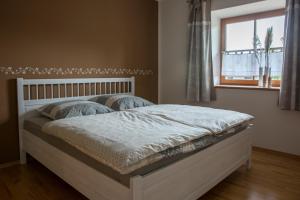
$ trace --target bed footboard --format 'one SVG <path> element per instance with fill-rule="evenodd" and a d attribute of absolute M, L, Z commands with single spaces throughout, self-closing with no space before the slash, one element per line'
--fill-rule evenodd
<path fill-rule="evenodd" d="M 164 168 L 142 177 L 134 177 L 131 181 L 131 191 L 133 200 L 157 200 L 161 199 L 168 200 L 195 200 L 208 191 L 241 166 L 245 164 L 249 169 L 251 162 L 251 136 L 248 129 L 242 132 L 204 150 L 200 152 Z"/>
<path fill-rule="evenodd" d="M 85 164 L 63 152 L 27 131 L 23 130 L 24 151 L 25 151 L 41 163 L 46 167 L 73 187 L 85 196 L 92 200 L 130 200 L 130 189 Z"/>
<path fill-rule="evenodd" d="M 40 139 L 29 132 L 23 130 L 23 135 L 24 146 L 23 153 L 27 152 L 61 178 L 90 199 L 95 200 L 103 199 L 110 200 L 171 200 L 195 200 L 208 191 L 242 165 L 246 163 L 249 168 L 251 156 L 251 136 L 248 129 L 206 149 L 173 164 L 153 172 L 144 176 L 136 176 L 131 178 L 129 189 L 118 182 L 95 170 Z"/>

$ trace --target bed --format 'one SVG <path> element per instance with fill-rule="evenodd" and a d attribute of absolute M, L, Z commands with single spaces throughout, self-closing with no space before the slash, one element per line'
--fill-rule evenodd
<path fill-rule="evenodd" d="M 46 104 L 73 99 L 80 99 L 84 100 L 104 94 L 127 94 L 134 95 L 135 85 L 134 77 L 129 78 L 104 78 L 70 79 L 18 79 L 19 132 L 20 144 L 20 159 L 22 164 L 26 164 L 26 154 L 29 154 L 84 195 L 90 199 L 105 199 L 143 200 L 166 199 L 196 199 L 213 187 L 242 165 L 246 164 L 249 169 L 251 165 L 251 137 L 247 124 L 243 124 L 217 136 L 207 135 L 203 136 L 206 142 L 195 140 L 196 144 L 201 144 L 197 151 L 190 151 L 145 165 L 125 171 L 118 168 L 113 169 L 102 164 L 94 158 L 76 150 L 56 137 L 47 137 L 39 131 L 49 122 L 45 118 L 41 118 L 35 110 Z M 129 114 L 150 116 L 149 114 L 161 117 L 161 109 L 169 106 L 158 106 L 149 109 L 145 108 L 134 110 Z M 169 108 L 177 108 L 170 104 Z M 113 119 L 115 114 L 111 114 Z"/>

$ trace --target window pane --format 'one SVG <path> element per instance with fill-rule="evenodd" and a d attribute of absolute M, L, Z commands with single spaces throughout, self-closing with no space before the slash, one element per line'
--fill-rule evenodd
<path fill-rule="evenodd" d="M 261 41 L 264 47 L 264 42 L 266 34 L 267 28 L 272 27 L 273 27 L 273 41 L 271 46 L 272 48 L 277 47 L 281 47 L 283 46 L 283 42 L 282 39 L 284 35 L 284 16 L 276 16 L 278 17 L 273 17 L 261 19 L 257 20 L 257 34 Z"/>
<path fill-rule="evenodd" d="M 247 21 L 243 22 L 228 24 L 226 26 L 226 51 L 236 50 L 251 49 L 253 48 L 252 42 L 254 33 L 254 22 L 252 19 L 251 21 Z"/>

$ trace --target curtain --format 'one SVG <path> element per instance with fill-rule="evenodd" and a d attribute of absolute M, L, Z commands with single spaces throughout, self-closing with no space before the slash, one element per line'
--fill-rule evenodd
<path fill-rule="evenodd" d="M 288 110 L 296 110 L 300 111 L 300 0 L 287 0 L 286 5 L 285 33 L 284 56 L 284 61 L 282 79 L 280 95 L 279 104 L 280 108 Z"/>
<path fill-rule="evenodd" d="M 239 54 L 233 53 L 235 54 L 227 53 L 223 53 L 222 58 L 222 75 L 227 76 L 254 76 L 258 77 L 259 75 L 259 66 L 257 62 L 253 53 L 237 53 Z M 274 77 L 279 77 L 281 76 L 283 61 L 283 52 L 271 52 L 270 54 L 269 61 L 271 68 L 271 76 Z M 265 65 L 265 56 L 263 52 L 262 55 L 261 66 L 264 67 Z"/>
<path fill-rule="evenodd" d="M 211 0 L 191 0 L 188 1 L 190 8 L 190 15 L 188 25 L 188 41 L 187 64 L 188 69 L 187 76 L 187 99 L 194 102 L 209 102 L 215 99 L 215 93 L 213 81 L 212 55 L 211 48 Z"/>

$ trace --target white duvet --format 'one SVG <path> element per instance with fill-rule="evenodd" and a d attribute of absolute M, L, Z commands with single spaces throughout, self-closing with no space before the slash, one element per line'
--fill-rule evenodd
<path fill-rule="evenodd" d="M 249 115 L 237 112 L 195 106 L 173 105 L 155 105 L 152 106 L 123 111 L 109 113 L 90 116 L 86 116 L 56 120 L 48 123 L 43 126 L 43 131 L 49 134 L 57 137 L 67 142 L 79 150 L 87 154 L 97 160 L 111 167 L 122 174 L 127 174 L 139 168 L 159 160 L 161 157 L 155 155 L 164 150 L 180 145 L 209 134 L 217 134 L 239 124 L 252 119 L 253 117 Z"/>
<path fill-rule="evenodd" d="M 205 107 L 184 105 L 164 104 L 156 105 L 145 107 L 138 108 L 132 109 L 138 112 L 153 115 L 162 117 L 162 118 L 188 125 L 188 126 L 206 128 L 204 129 L 210 130 L 211 133 L 217 134 L 222 132 L 245 121 L 252 119 L 253 117 L 247 114 L 234 111 L 220 109 L 216 109 Z"/>

